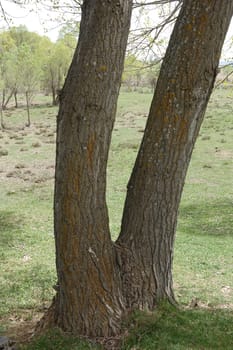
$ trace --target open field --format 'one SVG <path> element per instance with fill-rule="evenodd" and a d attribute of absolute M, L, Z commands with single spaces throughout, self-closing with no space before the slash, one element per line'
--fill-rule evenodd
<path fill-rule="evenodd" d="M 218 89 L 213 93 L 193 155 L 187 178 L 181 203 L 174 259 L 174 283 L 177 300 L 185 308 L 179 312 L 165 306 L 154 315 L 136 315 L 131 324 L 132 330 L 129 341 L 124 345 L 124 349 L 165 349 L 169 350 L 186 349 L 233 349 L 233 159 L 233 91 L 229 89 Z M 32 110 L 32 124 L 30 128 L 24 126 L 26 122 L 26 112 L 24 108 L 8 110 L 4 112 L 5 125 L 9 128 L 0 132 L 0 261 L 1 265 L 0 284 L 0 332 L 22 341 L 28 337 L 35 323 L 49 304 L 53 295 L 52 285 L 56 282 L 54 260 L 53 222 L 52 218 L 56 120 L 57 109 L 48 105 L 48 99 L 39 95 L 37 103 Z M 109 158 L 107 198 L 108 202 L 112 235 L 116 239 L 119 230 L 127 182 L 135 159 L 144 128 L 152 94 L 129 93 L 121 92 Z M 75 339 L 64 340 L 59 334 L 49 335 L 42 343 L 33 344 L 29 349 L 95 349 L 94 345 L 81 344 Z"/>

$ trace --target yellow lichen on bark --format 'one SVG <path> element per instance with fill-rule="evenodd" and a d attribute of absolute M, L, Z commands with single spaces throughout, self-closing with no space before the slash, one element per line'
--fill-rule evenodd
<path fill-rule="evenodd" d="M 186 142 L 188 134 L 188 122 L 185 117 L 181 118 L 180 117 L 178 128 L 178 136 L 181 142 Z"/>
<path fill-rule="evenodd" d="M 170 116 L 171 112 L 172 113 L 174 98 L 175 98 L 175 94 L 172 92 L 167 92 L 167 93 L 163 95 L 161 102 L 161 108 L 160 110 L 163 115 L 164 113 L 164 123 L 165 123 L 169 122 Z"/>
<path fill-rule="evenodd" d="M 198 20 L 199 20 L 199 27 L 197 31 L 198 34 L 201 35 L 203 34 L 206 28 L 207 24 L 207 17 L 204 13 L 202 16 L 200 16 Z"/>
<path fill-rule="evenodd" d="M 88 164 L 91 169 L 92 167 L 93 161 L 93 157 L 95 142 L 95 136 L 96 135 L 92 134 L 89 139 L 88 141 L 87 148 L 87 154 Z"/>
<path fill-rule="evenodd" d="M 98 68 L 98 71 L 104 73 L 106 73 L 108 69 L 107 70 L 107 66 L 103 64 L 104 65 L 100 65 Z"/>
<path fill-rule="evenodd" d="M 192 30 L 192 26 L 191 23 L 187 23 L 189 24 L 186 24 L 185 29 L 187 31 L 191 31 Z"/>

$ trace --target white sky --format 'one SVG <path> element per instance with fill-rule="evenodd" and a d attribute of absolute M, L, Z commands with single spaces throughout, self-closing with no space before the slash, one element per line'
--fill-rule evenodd
<path fill-rule="evenodd" d="M 9 20 L 9 24 L 14 26 L 25 25 L 29 31 L 35 32 L 41 35 L 45 35 L 49 37 L 52 41 L 56 41 L 57 37 L 58 37 L 59 27 L 55 19 L 55 16 L 50 12 L 45 11 L 40 11 L 40 13 L 36 13 L 31 6 L 27 5 L 26 9 L 6 0 L 1 0 L 2 5 L 4 9 Z M 4 19 L 0 19 L 0 28 L 7 28 L 6 24 Z"/>
<path fill-rule="evenodd" d="M 56 15 L 51 12 L 47 12 L 46 10 L 40 10 L 40 13 L 36 13 L 31 6 L 30 9 L 28 4 L 26 9 L 16 5 L 8 0 L 1 0 L 2 5 L 8 16 L 12 19 L 10 24 L 16 26 L 23 24 L 27 27 L 29 31 L 33 31 L 41 35 L 45 35 L 49 37 L 52 41 L 56 41 L 60 27 L 58 25 L 56 21 Z M 229 47 L 232 41 L 231 37 L 233 37 L 233 20 L 232 20 L 225 42 L 222 55 L 222 59 L 233 59 L 233 47 Z M 4 20 L 0 18 L 0 28 L 7 28 Z"/>

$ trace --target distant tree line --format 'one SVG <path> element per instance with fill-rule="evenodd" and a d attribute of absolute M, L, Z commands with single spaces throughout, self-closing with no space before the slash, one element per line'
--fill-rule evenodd
<path fill-rule="evenodd" d="M 0 83 L 1 105 L 2 110 L 6 109 L 10 101 L 14 101 L 14 106 L 18 108 L 18 94 L 25 94 L 26 105 L 29 107 L 35 93 L 41 91 L 52 96 L 52 105 L 58 104 L 58 94 L 62 87 L 71 61 L 76 44 L 76 37 L 65 29 L 61 30 L 58 40 L 54 43 L 48 37 L 39 35 L 33 32 L 29 32 L 25 26 L 19 26 L 0 32 Z M 129 91 L 145 87 L 153 89 L 157 79 L 159 68 L 157 60 L 144 62 L 133 55 L 128 55 L 125 61 L 125 68 L 122 80 L 123 86 Z"/>
<path fill-rule="evenodd" d="M 58 39 L 54 44 L 47 36 L 41 36 L 33 32 L 29 32 L 25 26 L 13 27 L 8 30 L 0 32 L 0 76 L 1 104 L 2 110 L 6 109 L 10 101 L 14 98 L 14 104 L 17 109 L 18 105 L 18 94 L 22 92 L 25 96 L 27 106 L 29 106 L 34 94 L 41 91 L 52 95 L 52 102 L 54 106 L 57 102 L 56 95 L 63 85 L 65 77 L 67 73 L 76 44 L 76 38 L 71 34 L 61 31 Z"/>
<path fill-rule="evenodd" d="M 126 57 L 125 61 L 124 70 L 122 77 L 122 86 L 128 91 L 133 91 L 137 90 L 143 92 L 143 88 L 148 88 L 152 91 L 154 91 L 159 73 L 161 60 L 158 58 L 151 60 L 144 61 L 139 59 L 134 55 L 131 54 Z"/>

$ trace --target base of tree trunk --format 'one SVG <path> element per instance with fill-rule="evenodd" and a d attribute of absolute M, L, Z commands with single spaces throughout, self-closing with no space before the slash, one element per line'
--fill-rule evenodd
<path fill-rule="evenodd" d="M 159 280 L 155 273 L 153 266 L 153 262 L 151 259 L 151 264 L 146 264 L 139 252 L 134 251 L 121 244 L 116 244 L 115 246 L 118 266 L 120 266 L 120 270 L 122 285 L 122 292 L 124 299 L 126 309 L 130 312 L 137 310 L 146 311 L 152 311 L 156 309 L 158 304 L 162 301 L 166 301 L 173 305 L 177 305 L 173 291 L 172 278 L 168 278 L 164 275 Z"/>
<path fill-rule="evenodd" d="M 85 319 L 80 317 L 78 311 L 73 315 L 72 320 L 68 314 L 61 314 L 59 306 L 59 301 L 57 297 L 54 297 L 51 305 L 44 315 L 38 323 L 34 332 L 38 335 L 43 333 L 47 330 L 55 328 L 61 329 L 61 331 L 70 333 L 74 335 L 83 337 L 87 337 L 91 339 L 102 338 L 112 338 L 119 337 L 122 331 L 122 322 L 126 316 L 121 310 L 111 311 L 107 319 L 107 315 L 104 315 L 102 322 L 97 324 L 96 320 L 97 318 L 96 316 L 91 318 L 88 313 Z M 99 320 L 101 316 L 101 312 L 99 318 Z"/>
<path fill-rule="evenodd" d="M 122 327 L 121 328 L 121 324 L 119 324 L 119 330 L 117 335 L 109 336 L 95 336 L 83 335 L 79 333 L 68 331 L 63 329 L 56 324 L 54 316 L 55 314 L 55 296 L 54 298 L 51 305 L 44 315 L 37 324 L 34 333 L 35 336 L 39 336 L 45 333 L 46 331 L 54 329 L 59 329 L 62 333 L 66 334 L 68 333 L 81 338 L 83 337 L 84 339 L 94 343 L 97 344 L 101 345 L 102 348 L 107 350 L 120 349 L 121 347 L 122 342 L 125 337 L 127 333 L 127 329 Z"/>
<path fill-rule="evenodd" d="M 56 327 L 55 321 L 54 319 L 55 301 L 55 297 L 54 297 L 50 306 L 48 309 L 36 325 L 35 330 L 35 334 L 38 335 L 44 333 L 45 331 Z"/>
<path fill-rule="evenodd" d="M 139 258 L 136 251 L 132 251 L 122 244 L 114 244 L 115 266 L 119 276 L 118 289 L 113 298 L 114 302 L 109 310 L 104 308 L 102 304 L 99 305 L 99 299 L 95 299 L 92 310 L 95 310 L 95 315 L 90 315 L 90 310 L 85 310 L 78 300 L 74 300 L 66 307 L 63 300 L 60 295 L 60 287 L 58 287 L 56 296 L 54 297 L 51 305 L 36 327 L 36 334 L 40 334 L 51 328 L 58 328 L 65 332 L 68 332 L 75 335 L 89 337 L 93 339 L 99 338 L 114 339 L 121 337 L 122 331 L 122 322 L 126 320 L 129 315 L 136 310 L 153 312 L 163 300 L 177 306 L 172 287 L 172 282 L 168 285 L 163 280 L 157 281 L 154 276 L 154 272 L 151 265 L 145 266 L 144 261 Z M 117 300 L 121 300 L 120 304 Z M 72 295 L 76 294 L 73 291 Z"/>

